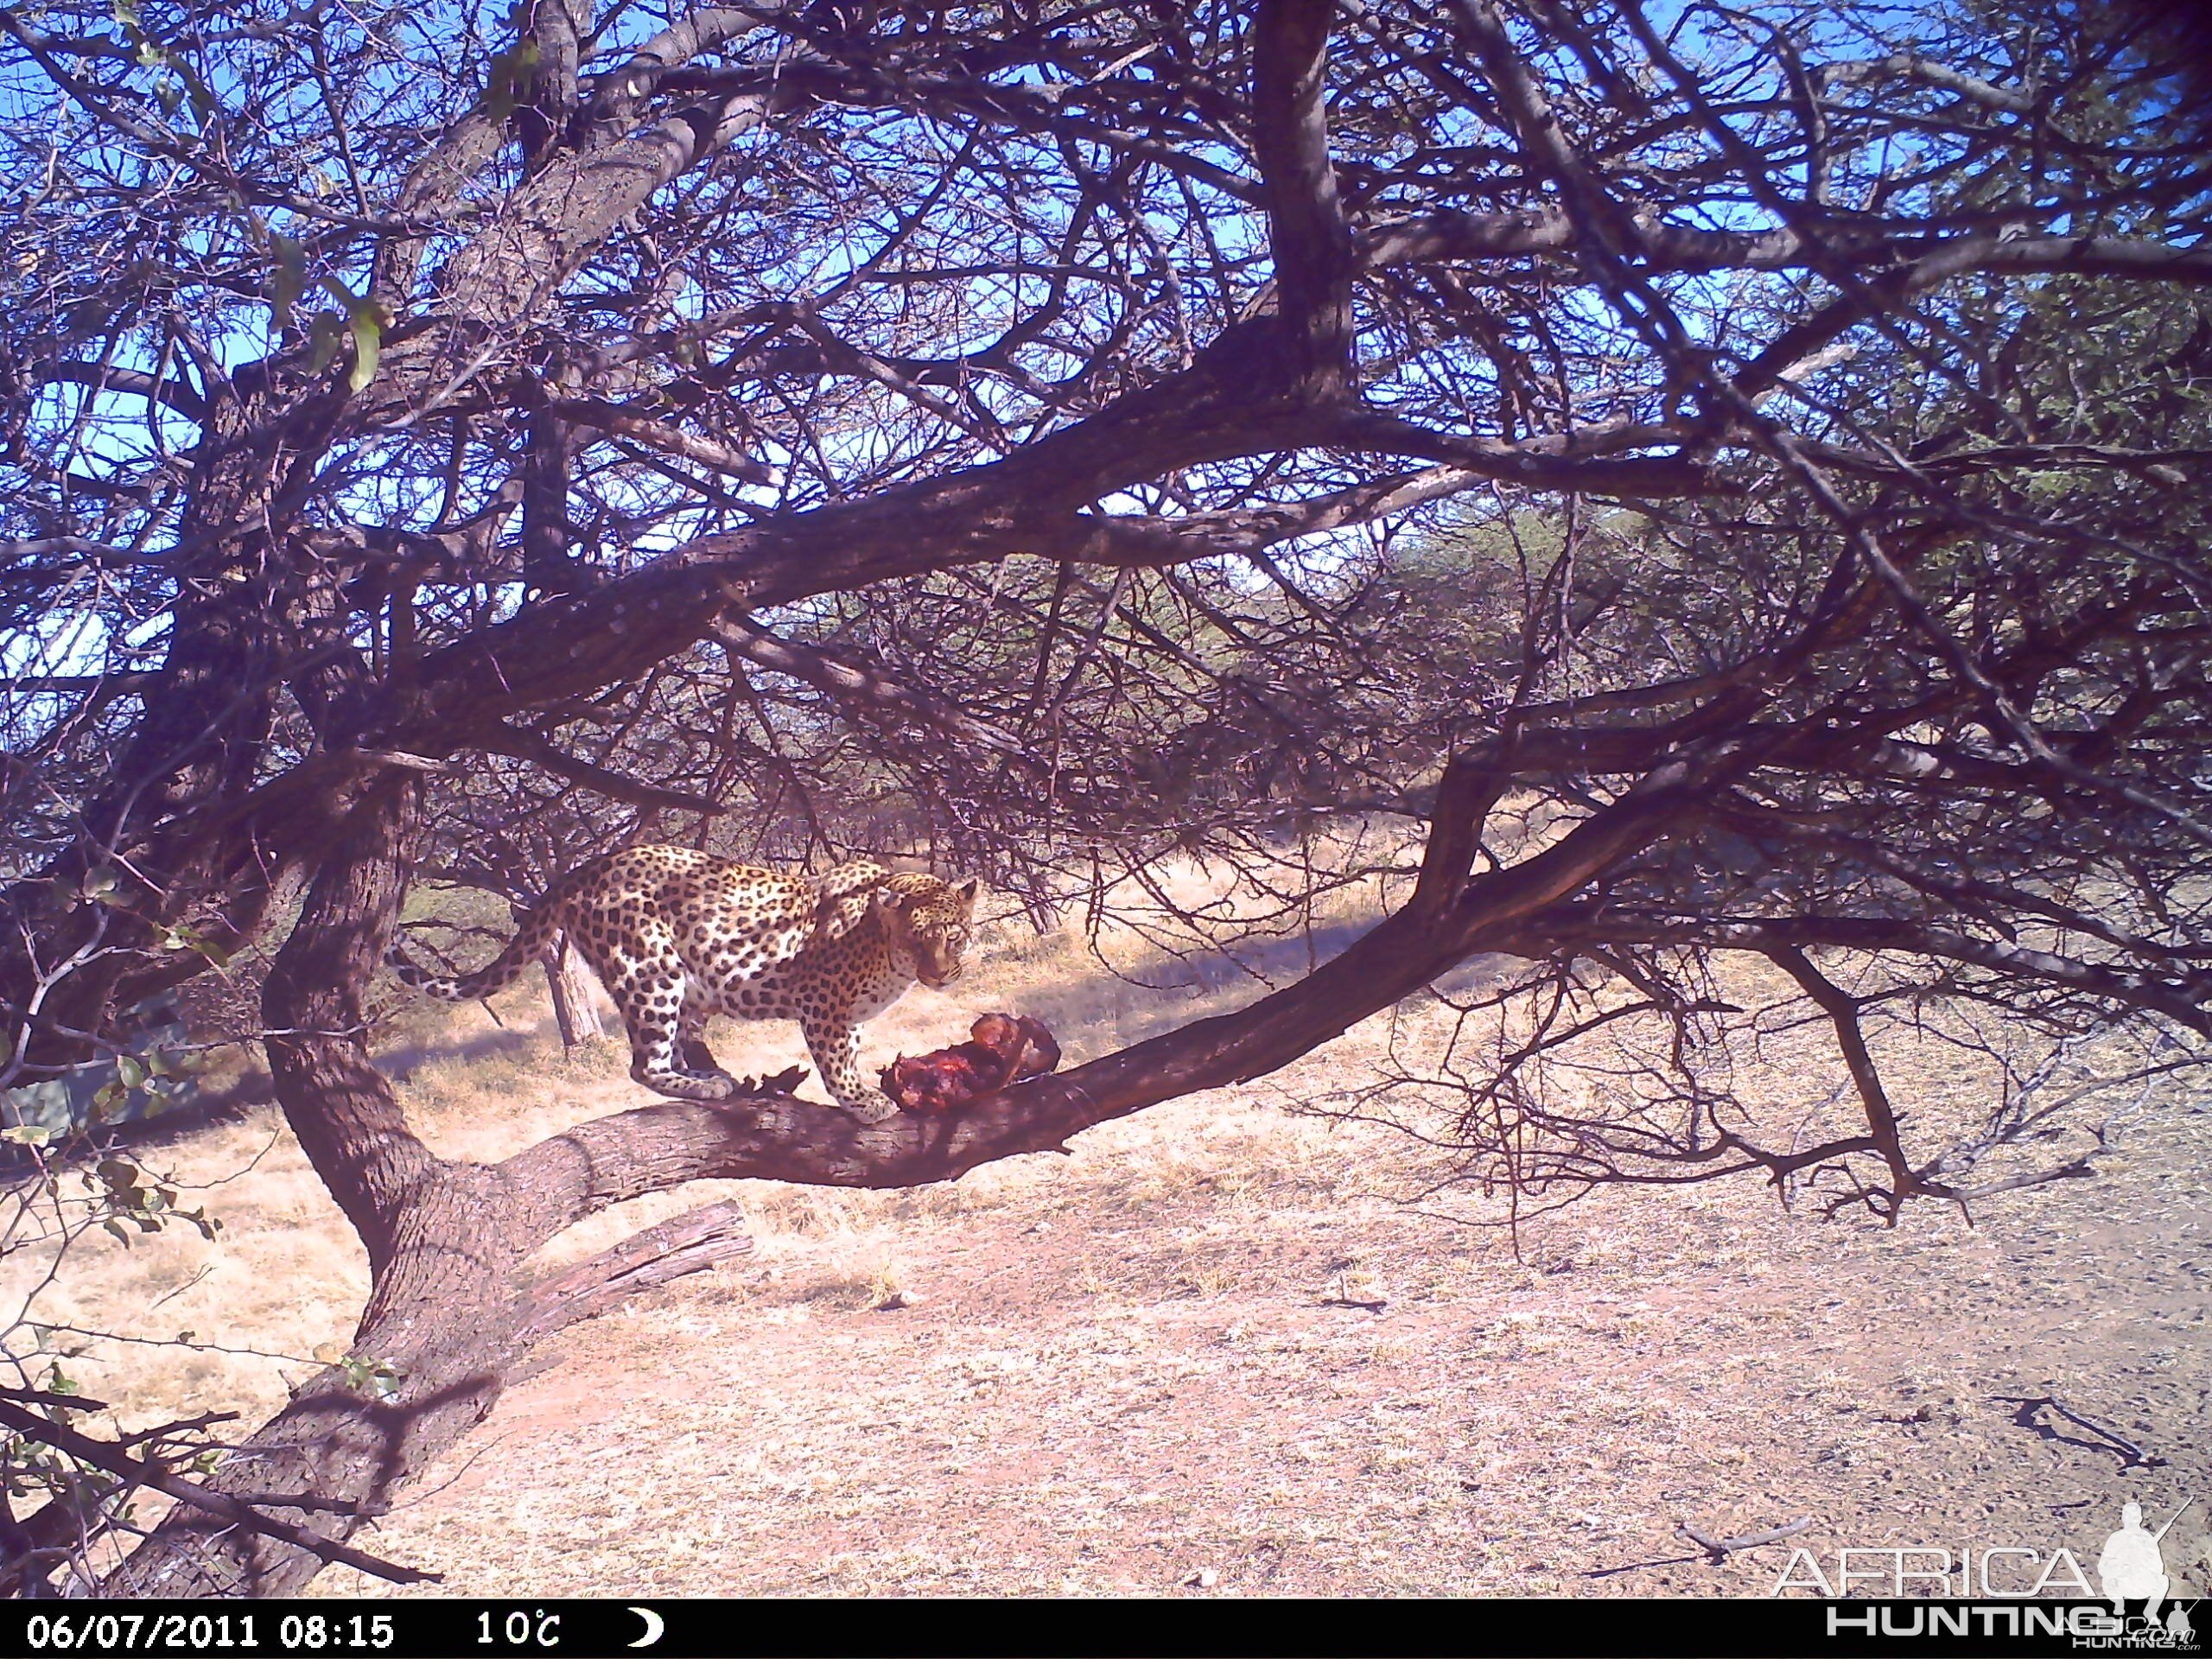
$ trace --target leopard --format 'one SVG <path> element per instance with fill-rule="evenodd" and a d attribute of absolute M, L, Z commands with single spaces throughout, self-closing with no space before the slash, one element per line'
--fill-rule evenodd
<path fill-rule="evenodd" d="M 513 982 L 563 930 L 601 980 L 621 1017 L 632 1049 L 632 1079 L 664 1096 L 710 1103 L 738 1097 L 743 1087 L 715 1062 L 702 1037 L 708 1016 L 797 1020 L 826 1088 L 839 1107 L 867 1124 L 895 1116 L 897 1103 L 864 1077 L 858 1064 L 861 1026 L 895 1003 L 916 982 L 941 991 L 963 974 L 978 883 L 893 870 L 868 858 L 852 861 L 811 879 L 741 864 L 693 849 L 643 844 L 604 854 L 579 865 L 550 886 L 493 961 L 475 972 L 439 976 L 416 966 L 396 943 L 389 958 L 400 982 L 435 999 L 475 1001 Z"/>

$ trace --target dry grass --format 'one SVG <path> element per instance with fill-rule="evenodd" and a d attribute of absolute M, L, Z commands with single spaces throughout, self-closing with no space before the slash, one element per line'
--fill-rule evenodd
<path fill-rule="evenodd" d="M 562 1336 L 440 1473 L 365 1541 L 444 1573 L 454 1594 L 1764 1592 L 1784 1558 L 1772 1549 L 1710 1567 L 1675 1534 L 1679 1522 L 1739 1533 L 1813 1513 L 1807 1544 L 2069 1545 L 2088 1560 L 2124 1497 L 2163 1515 L 2211 1486 L 2205 1103 L 2171 1102 L 2135 1128 L 2101 1178 L 1989 1205 L 1975 1230 L 1926 1205 L 1899 1230 L 1788 1217 L 1754 1187 L 1611 1192 L 1528 1228 L 1520 1262 L 1497 1230 L 1447 1224 L 1400 1201 L 1435 1173 L 1420 1147 L 1383 1128 L 1283 1110 L 1371 1079 L 1386 1052 L 1434 1052 L 1452 1016 L 1430 999 L 1374 1020 L 1258 1085 L 1192 1097 L 1084 1134 L 1071 1157 L 1027 1156 L 912 1192 L 854 1192 L 731 1182 L 760 1241 L 756 1255 Z M 178 1141 L 161 1160 L 204 1182 L 267 1146 L 252 1173 L 209 1195 L 228 1225 L 217 1248 L 160 1239 L 71 1262 L 77 1319 L 161 1336 L 186 1326 L 296 1355 L 344 1335 L 364 1286 L 359 1255 L 283 1129 L 260 1114 Z M 937 1047 L 986 1007 L 1041 1014 L 1076 1061 L 1257 994 L 1252 980 L 1150 962 L 1151 991 L 1099 972 L 1070 937 L 1039 941 L 988 930 L 983 960 L 950 998 L 915 995 L 870 1028 L 871 1054 Z M 442 1154 L 489 1159 L 640 1097 L 612 1050 L 571 1061 L 534 1030 L 535 985 L 501 1000 L 512 1035 L 458 1010 L 448 1057 L 399 1056 L 410 1118 Z M 246 1357 L 106 1346 L 75 1363 L 85 1388 L 122 1403 L 126 1419 L 282 1401 L 285 1364 Z M 2001 1395 L 2052 1392 L 2171 1459 L 2148 1471 L 2018 1425 Z M 569 1259 L 720 1193 L 687 1188 L 593 1219 L 548 1252 Z M 1940 1051 L 1899 1052 L 1920 1111 L 1965 1109 L 1983 1084 Z M 795 1030 L 723 1027 L 715 1052 L 747 1072 L 804 1059 Z M 1782 1039 L 1743 1063 L 1779 1105 L 1827 1088 Z M 2203 1582 L 2204 1517 L 2192 1511 L 2167 1559 Z M 335 1570 L 317 1582 L 334 1594 L 387 1591 Z M 1125 969 L 1146 955 L 1127 934 L 1106 942 Z M 1315 918 L 1322 949 L 1347 931 L 1342 912 Z M 1304 969 L 1297 937 L 1262 968 Z"/>

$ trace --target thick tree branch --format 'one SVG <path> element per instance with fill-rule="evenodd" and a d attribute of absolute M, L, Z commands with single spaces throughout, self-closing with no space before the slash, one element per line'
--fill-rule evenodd
<path fill-rule="evenodd" d="M 1023 760 L 1030 759 L 1029 747 L 1015 735 L 969 715 L 931 694 L 901 683 L 873 665 L 857 663 L 830 651 L 783 639 L 741 615 L 715 625 L 709 635 L 734 657 L 812 685 L 842 704 L 874 716 L 925 726 L 952 738 Z"/>
<path fill-rule="evenodd" d="M 494 220 L 448 264 L 441 283 L 442 315 L 476 330 L 495 333 L 511 328 L 538 310 L 617 225 L 663 187 L 766 118 L 779 102 L 775 96 L 738 97 L 690 108 L 614 146 L 557 162 L 521 189 Z"/>
<path fill-rule="evenodd" d="M 1859 1096 L 1878 1150 L 1890 1171 L 1889 1215 L 1893 1222 L 1905 1198 L 1915 1195 L 1948 1196 L 1948 1188 L 1917 1178 L 1904 1152 L 1897 1115 L 1859 1026 L 1858 1001 L 1820 972 L 1799 948 L 1783 945 L 1769 957 L 1795 981 L 1827 1018 Z"/>
<path fill-rule="evenodd" d="M 554 1332 L 618 1309 L 639 1293 L 751 1253 L 754 1242 L 744 1230 L 743 1210 L 733 1200 L 702 1206 L 631 1236 L 607 1251 L 535 1283 L 524 1293 L 530 1307 L 522 1320 L 521 1340 L 532 1344 Z"/>
<path fill-rule="evenodd" d="M 1777 950 L 1825 946 L 1948 960 L 2036 980 L 2063 990 L 2153 1011 L 2202 1034 L 2212 1035 L 2212 973 L 2180 977 L 2086 962 L 2008 940 L 1980 938 L 1948 928 L 1899 918 L 1846 915 L 1792 915 L 1769 917 L 1655 917 L 1625 907 L 1592 908 L 1569 904 L 1543 917 L 1522 937 L 1522 947 L 1538 953 L 1598 943 L 1703 945 L 1770 956 Z"/>
<path fill-rule="evenodd" d="M 119 393 L 151 399 L 194 420 L 205 419 L 207 409 L 201 397 L 180 378 L 172 376 L 160 378 L 143 372 L 103 364 L 59 361 L 41 366 L 36 378 L 48 383 L 77 385 L 101 393 Z"/>
<path fill-rule="evenodd" d="M 529 760 L 551 772 L 613 798 L 643 806 L 717 816 L 727 810 L 724 804 L 706 797 L 650 784 L 566 753 L 545 735 L 503 724 L 477 737 L 482 747 L 493 752 Z"/>
<path fill-rule="evenodd" d="M 444 647 L 423 665 L 430 709 L 381 732 L 380 743 L 435 751 L 461 744 L 490 717 L 587 693 L 635 676 L 708 636 L 734 592 L 750 607 L 1023 554 L 1084 563 L 1160 567 L 1227 555 L 1376 518 L 1502 476 L 1532 484 L 1643 495 L 1726 492 L 1727 486 L 1694 464 L 1674 460 L 1556 454 L 1563 440 L 1496 448 L 1365 419 L 1317 424 L 1313 436 L 1400 452 L 1440 448 L 1459 463 L 1391 477 L 1296 505 L 1168 518 L 1058 511 L 1027 492 L 1028 471 L 995 463 L 946 481 L 696 539 L 641 573 L 547 603 Z M 1282 435 L 1255 429 L 1249 443 L 1256 451 Z M 1101 477 L 1088 493 L 1103 494 L 1122 480 Z"/>
<path fill-rule="evenodd" d="M 611 1204 L 694 1179 L 761 1178 L 819 1185 L 890 1187 L 951 1179 L 983 1163 L 1025 1153 L 1056 1150 L 1080 1130 L 1195 1091 L 1252 1079 L 1287 1065 L 1468 957 L 1522 931 L 1527 918 L 1643 846 L 1690 822 L 1712 781 L 1740 759 L 1726 748 L 1667 762 L 1551 847 L 1516 865 L 1469 880 L 1447 905 L 1421 914 L 1402 909 L 1300 982 L 1235 1013 L 1203 1020 L 1071 1069 L 1036 1078 L 948 1117 L 901 1117 L 867 1127 L 839 1110 L 780 1096 L 748 1096 L 717 1107 L 670 1101 L 584 1124 L 518 1154 L 496 1168 L 529 1240 L 543 1241 Z"/>
<path fill-rule="evenodd" d="M 2069 273 L 2122 279 L 2205 284 L 2212 282 L 2212 249 L 2176 246 L 2145 238 L 2027 235 L 2000 241 L 1980 236 L 1947 237 L 1935 231 L 1894 225 L 1862 226 L 1844 223 L 1821 226 L 1817 241 L 1794 227 L 1750 232 L 1705 230 L 1641 219 L 1636 234 L 1652 269 L 1688 272 L 1728 270 L 1781 270 L 1813 268 L 1825 259 L 1844 259 L 1872 270 L 1932 258 L 1947 259 L 1953 273 L 1967 269 L 2016 275 Z M 1374 226 L 1360 238 L 1360 264 L 1368 270 L 1440 261 L 1483 260 L 1575 252 L 1579 243 L 1573 219 L 1557 208 L 1490 213 L 1446 210 Z"/>
<path fill-rule="evenodd" d="M 1287 325 L 1297 374 L 1308 396 L 1335 402 L 1351 393 L 1352 246 L 1329 153 L 1325 82 L 1333 0 L 1261 0 L 1253 29 L 1253 149 L 1263 176 L 1281 315 Z"/>
<path fill-rule="evenodd" d="M 781 480 L 778 470 L 721 442 L 687 432 L 660 420 L 625 410 L 601 399 L 556 400 L 551 406 L 553 412 L 582 426 L 629 438 L 664 454 L 678 456 L 755 485 L 772 487 Z"/>

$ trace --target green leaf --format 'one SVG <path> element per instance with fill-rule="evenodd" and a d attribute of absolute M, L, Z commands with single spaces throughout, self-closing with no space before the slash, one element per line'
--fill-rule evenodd
<path fill-rule="evenodd" d="M 524 39 L 508 51 L 497 54 L 492 60 L 481 106 L 493 119 L 503 121 L 512 112 L 523 94 L 534 80 L 541 53 L 535 40 Z"/>
<path fill-rule="evenodd" d="M 119 1082 L 127 1089 L 135 1090 L 143 1084 L 148 1075 L 146 1068 L 136 1058 L 128 1055 L 119 1055 L 117 1060 Z"/>
<path fill-rule="evenodd" d="M 331 1362 L 343 1373 L 349 1387 L 380 1400 L 389 1400 L 397 1395 L 405 1371 L 388 1361 L 365 1358 L 348 1353 Z M 315 1357 L 324 1358 L 327 1352 L 337 1352 L 337 1344 L 326 1344 L 315 1350 Z"/>
<path fill-rule="evenodd" d="M 305 257 L 301 243 L 295 238 L 278 232 L 270 234 L 270 247 L 276 261 L 268 295 L 276 324 L 281 327 L 290 327 L 292 308 L 306 290 Z"/>
<path fill-rule="evenodd" d="M 347 378 L 348 392 L 358 393 L 368 385 L 375 374 L 379 356 L 382 327 L 372 307 L 364 306 L 354 312 L 352 320 L 352 333 L 354 349 L 354 363 Z"/>
<path fill-rule="evenodd" d="M 328 366 L 334 359 L 344 331 L 337 317 L 329 312 L 318 312 L 314 318 L 309 330 L 311 372 L 319 373 Z"/>
<path fill-rule="evenodd" d="M 51 1141 L 52 1132 L 46 1126 L 27 1123 L 0 1129 L 0 1141 L 6 1141 L 29 1147 L 43 1147 Z"/>

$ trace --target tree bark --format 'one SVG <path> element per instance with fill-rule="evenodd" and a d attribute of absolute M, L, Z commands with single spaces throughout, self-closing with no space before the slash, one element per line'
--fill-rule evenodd
<path fill-rule="evenodd" d="M 598 1039 L 605 1035 L 592 994 L 591 977 L 584 962 L 568 940 L 565 932 L 556 937 L 543 963 L 557 1027 L 564 1050 Z"/>

